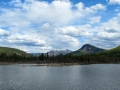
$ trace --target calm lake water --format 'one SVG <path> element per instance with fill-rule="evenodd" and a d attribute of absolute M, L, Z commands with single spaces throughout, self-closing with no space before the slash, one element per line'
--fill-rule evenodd
<path fill-rule="evenodd" d="M 40 66 L 22 65 L 0 65 L 0 90 L 120 90 L 120 65 L 118 64 L 95 64 L 91 65 L 84 65 L 66 66 L 53 67 L 49 66 Z"/>

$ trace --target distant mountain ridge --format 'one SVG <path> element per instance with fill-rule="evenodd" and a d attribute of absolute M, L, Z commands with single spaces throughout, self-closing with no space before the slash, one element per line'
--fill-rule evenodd
<path fill-rule="evenodd" d="M 73 52 L 70 54 L 79 54 L 77 55 L 82 54 L 93 53 L 102 52 L 106 50 L 104 49 L 102 49 L 95 46 L 88 44 L 84 44 L 86 45 L 83 45 L 80 49 Z"/>
<path fill-rule="evenodd" d="M 48 52 L 47 52 L 49 56 L 55 56 L 61 54 L 65 55 L 66 54 L 74 54 L 78 55 L 85 54 L 94 53 L 106 51 L 106 50 L 92 45 L 90 44 L 84 44 L 79 50 L 73 51 L 67 49 L 65 50 L 52 50 Z M 31 53 L 32 55 L 37 56 L 41 55 L 43 53 Z M 46 55 L 46 53 L 43 54 Z"/>
<path fill-rule="evenodd" d="M 65 50 L 52 50 L 48 52 L 49 57 L 50 56 L 54 56 L 53 55 L 55 56 L 60 54 L 64 54 L 63 55 L 73 52 L 72 51 L 67 49 Z"/>
<path fill-rule="evenodd" d="M 46 54 L 48 53 L 49 56 L 55 56 L 60 54 L 64 54 L 63 55 L 73 52 L 72 51 L 67 49 L 65 50 L 52 50 L 50 51 L 46 53 L 43 53 L 44 55 L 48 55 Z M 42 53 L 29 53 L 35 56 L 37 56 L 41 55 Z"/>

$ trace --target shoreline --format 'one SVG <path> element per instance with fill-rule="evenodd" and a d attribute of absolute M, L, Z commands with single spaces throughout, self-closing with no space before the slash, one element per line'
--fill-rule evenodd
<path fill-rule="evenodd" d="M 78 65 L 82 65 L 84 64 L 76 63 L 39 63 L 41 64 L 33 63 L 24 63 L 18 62 L 14 63 L 4 62 L 0 62 L 0 65 L 14 65 L 21 64 L 26 65 L 39 66 L 67 66 Z"/>
<path fill-rule="evenodd" d="M 75 63 L 48 63 L 44 64 L 35 64 L 38 66 L 70 66 L 77 65 L 81 65 L 83 64 Z"/>
<path fill-rule="evenodd" d="M 42 63 L 36 64 L 38 63 L 33 63 L 23 62 L 25 63 L 21 62 L 11 62 L 13 63 L 9 62 L 11 63 L 7 62 L 0 62 L 0 65 L 19 65 L 17 64 L 21 65 L 20 64 L 24 66 L 22 67 L 28 66 L 26 65 L 35 66 L 67 66 L 80 65 L 85 65 L 98 64 L 120 64 L 120 63 Z"/>

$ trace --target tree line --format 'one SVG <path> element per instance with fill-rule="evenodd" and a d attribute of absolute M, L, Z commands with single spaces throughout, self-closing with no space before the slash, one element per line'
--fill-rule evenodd
<path fill-rule="evenodd" d="M 10 55 L 8 55 L 5 53 L 0 53 L 0 62 L 21 62 L 25 63 L 23 62 L 28 63 L 39 63 L 37 64 L 44 63 L 75 63 L 84 64 L 88 64 L 103 63 L 120 63 L 120 52 L 118 51 L 113 51 L 109 52 L 105 52 L 95 53 L 89 54 L 79 55 L 65 54 L 67 55 L 60 54 L 56 56 L 49 56 L 48 52 L 47 54 L 43 54 L 43 52 L 41 55 L 37 56 L 33 56 L 31 55 L 27 56 L 23 54 L 21 55 L 17 55 L 19 54 L 14 53 Z"/>
<path fill-rule="evenodd" d="M 89 64 L 104 63 L 120 63 L 120 51 L 112 51 L 108 52 L 106 51 L 104 52 L 95 53 L 89 54 L 80 55 L 66 54 L 67 55 L 60 54 L 56 56 L 52 56 L 41 54 L 39 57 L 40 62 L 41 60 L 47 63 L 74 63 L 85 64 Z"/>

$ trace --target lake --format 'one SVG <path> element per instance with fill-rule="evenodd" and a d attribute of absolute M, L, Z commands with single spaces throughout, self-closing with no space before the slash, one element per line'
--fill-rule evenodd
<path fill-rule="evenodd" d="M 15 64 L 17 65 L 0 65 L 0 90 L 120 90 L 120 65 L 118 64 L 100 64 L 82 65 L 64 66 L 58 66 L 54 67 L 50 66 L 40 66 L 30 65 L 24 64 L 26 65 L 19 64 Z"/>

